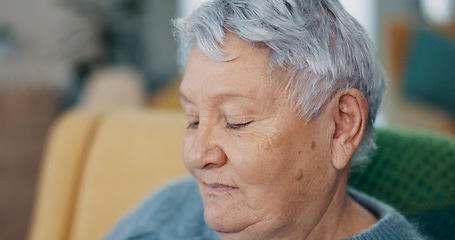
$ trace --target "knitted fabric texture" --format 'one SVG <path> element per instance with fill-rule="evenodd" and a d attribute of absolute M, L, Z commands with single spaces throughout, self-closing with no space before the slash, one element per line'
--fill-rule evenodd
<path fill-rule="evenodd" d="M 455 139 L 440 135 L 401 129 L 378 129 L 377 134 L 377 150 L 372 156 L 371 162 L 363 169 L 354 169 L 350 176 L 349 185 L 379 199 L 384 202 L 393 206 L 399 211 L 406 216 L 408 220 L 418 225 L 420 232 L 435 239 L 455 239 Z"/>

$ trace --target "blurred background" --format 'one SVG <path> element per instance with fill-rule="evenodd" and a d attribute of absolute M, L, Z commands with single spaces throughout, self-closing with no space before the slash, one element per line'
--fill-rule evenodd
<path fill-rule="evenodd" d="M 176 96 L 182 65 L 179 59 L 179 46 L 173 36 L 171 19 L 186 15 L 203 1 L 187 0 L 0 0 L 0 239 L 24 239 L 27 232 L 46 135 L 53 121 L 64 112 L 73 108 L 179 108 Z M 455 136 L 455 0 L 342 0 L 343 4 L 366 28 L 377 48 L 389 81 L 388 88 L 377 124 L 383 126 L 403 126 L 429 130 Z"/>

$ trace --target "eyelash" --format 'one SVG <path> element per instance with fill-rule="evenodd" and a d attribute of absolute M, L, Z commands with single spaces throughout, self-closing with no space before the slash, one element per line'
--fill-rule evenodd
<path fill-rule="evenodd" d="M 199 125 L 199 120 L 198 122 L 190 123 L 189 124 L 187 127 L 187 129 L 197 129 Z"/>
<path fill-rule="evenodd" d="M 234 124 L 226 123 L 226 128 L 233 129 L 233 130 L 237 130 L 245 127 L 251 123 L 252 121 L 249 122 L 236 124 Z M 188 124 L 187 129 L 197 129 L 199 126 L 199 122 L 195 122 L 193 123 L 189 123 L 189 126 Z"/>
<path fill-rule="evenodd" d="M 227 122 L 226 127 L 230 129 L 237 130 L 245 127 L 251 123 L 251 121 L 249 122 L 242 123 L 236 124 L 232 124 L 228 123 Z"/>

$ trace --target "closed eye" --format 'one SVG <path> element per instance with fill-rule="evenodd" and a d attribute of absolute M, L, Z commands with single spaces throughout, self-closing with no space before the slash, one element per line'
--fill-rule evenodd
<path fill-rule="evenodd" d="M 199 122 L 195 122 L 193 123 L 189 123 L 189 126 L 188 124 L 187 129 L 198 129 L 199 125 Z"/>
<path fill-rule="evenodd" d="M 251 123 L 252 121 L 248 122 L 235 124 L 228 123 L 227 122 L 226 127 L 230 129 L 237 130 L 245 127 Z"/>

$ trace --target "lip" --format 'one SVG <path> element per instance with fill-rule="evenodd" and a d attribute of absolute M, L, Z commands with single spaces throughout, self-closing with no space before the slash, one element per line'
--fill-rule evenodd
<path fill-rule="evenodd" d="M 205 183 L 204 181 L 205 190 L 210 193 L 223 192 L 228 192 L 236 190 L 238 190 L 238 187 L 236 187 L 224 184 L 218 183 Z"/>

